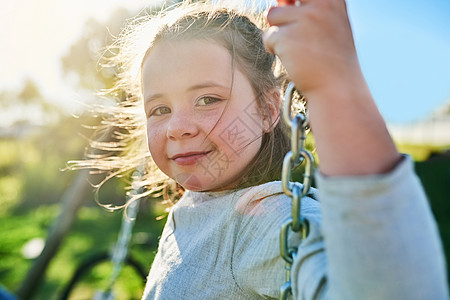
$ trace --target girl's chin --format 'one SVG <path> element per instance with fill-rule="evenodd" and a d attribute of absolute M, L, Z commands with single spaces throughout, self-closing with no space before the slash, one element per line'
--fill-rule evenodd
<path fill-rule="evenodd" d="M 178 175 L 174 178 L 178 184 L 179 184 L 184 188 L 187 190 L 198 192 L 215 192 L 222 191 L 230 189 L 232 189 L 232 187 L 224 186 L 220 186 L 214 185 L 210 182 L 207 182 L 203 181 L 193 174 L 185 173 L 183 173 Z"/>
<path fill-rule="evenodd" d="M 195 191 L 201 191 L 205 190 L 204 184 L 202 184 L 201 180 L 196 176 L 194 174 L 186 173 L 183 173 L 176 175 L 174 179 L 184 188 L 188 190 Z"/>
<path fill-rule="evenodd" d="M 233 181 L 228 183 L 222 182 L 216 182 L 210 178 L 205 178 L 199 177 L 194 174 L 190 173 L 180 173 L 172 178 L 185 189 L 198 192 L 217 192 L 235 189 L 239 182 Z"/>

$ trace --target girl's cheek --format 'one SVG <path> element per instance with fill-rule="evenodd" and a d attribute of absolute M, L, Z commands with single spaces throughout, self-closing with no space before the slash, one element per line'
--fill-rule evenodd
<path fill-rule="evenodd" d="M 162 140 L 161 139 L 165 137 L 164 130 L 164 129 L 159 126 L 155 124 L 151 124 L 148 121 L 147 126 L 147 142 L 150 150 L 155 147 L 155 145 L 161 144 Z"/>
<path fill-rule="evenodd" d="M 163 167 L 163 162 L 166 156 L 162 142 L 153 136 L 154 137 L 148 137 L 148 149 L 153 160 L 160 169 Z"/>

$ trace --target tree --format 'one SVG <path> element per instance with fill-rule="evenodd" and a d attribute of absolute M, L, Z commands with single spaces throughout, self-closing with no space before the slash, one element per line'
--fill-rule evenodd
<path fill-rule="evenodd" d="M 103 55 L 108 56 L 107 46 L 113 42 L 113 38 L 118 35 L 126 19 L 131 17 L 131 13 L 127 10 L 123 8 L 118 8 L 111 16 L 105 24 L 103 24 L 92 18 L 87 20 L 84 26 L 83 33 L 77 41 L 72 45 L 67 53 L 61 58 L 62 68 L 65 76 L 69 77 L 71 76 L 76 78 L 76 86 L 92 91 L 110 88 L 116 82 L 115 71 L 109 68 L 100 69 L 99 64 Z"/>

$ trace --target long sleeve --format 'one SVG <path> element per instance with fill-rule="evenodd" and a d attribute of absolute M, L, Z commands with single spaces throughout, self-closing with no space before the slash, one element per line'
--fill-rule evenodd
<path fill-rule="evenodd" d="M 318 298 L 339 299 L 448 299 L 448 291 L 444 256 L 437 228 L 425 195 L 417 176 L 414 174 L 411 160 L 407 157 L 389 174 L 354 177 L 325 177 L 319 174 L 317 178 L 323 217 L 322 232 L 324 237 L 326 262 L 322 262 L 322 266 L 315 266 L 320 270 L 326 269 L 326 280 Z M 298 281 L 305 280 L 299 276 Z"/>

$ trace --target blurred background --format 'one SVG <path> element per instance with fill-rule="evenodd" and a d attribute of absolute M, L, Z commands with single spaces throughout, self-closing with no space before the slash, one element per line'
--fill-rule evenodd
<path fill-rule="evenodd" d="M 115 74 L 98 66 L 101 50 L 111 42 L 129 18 L 161 7 L 161 1 L 120 0 L 44 0 L 40 1 L 22 0 L 12 1 L 0 0 L 0 287 L 20 295 L 24 299 L 58 299 L 81 263 L 92 255 L 109 251 L 116 241 L 122 217 L 122 212 L 109 213 L 94 202 L 94 190 L 89 183 L 98 183 L 102 177 L 81 171 L 64 171 L 67 161 L 82 158 L 92 130 L 87 127 L 100 121 L 87 111 L 86 107 L 98 102 L 95 92 L 113 86 Z M 450 2 L 445 0 L 419 1 L 365 1 L 347 0 L 348 8 L 363 71 L 381 111 L 400 150 L 411 155 L 415 161 L 416 169 L 424 185 L 438 223 L 448 258 L 450 254 Z M 137 263 L 147 271 L 155 253 L 158 237 L 164 223 L 164 206 L 157 200 L 142 202 L 131 241 L 131 252 Z M 122 272 L 116 292 L 117 299 L 141 299 L 144 283 L 137 270 L 130 267 Z M 90 299 L 95 285 L 105 286 L 107 275 L 111 273 L 111 265 L 105 264 L 97 267 L 82 279 L 70 299 Z M 130 182 L 130 177 L 110 180 L 100 191 L 98 197 L 101 202 L 119 204 L 125 201 L 124 187 Z"/>

